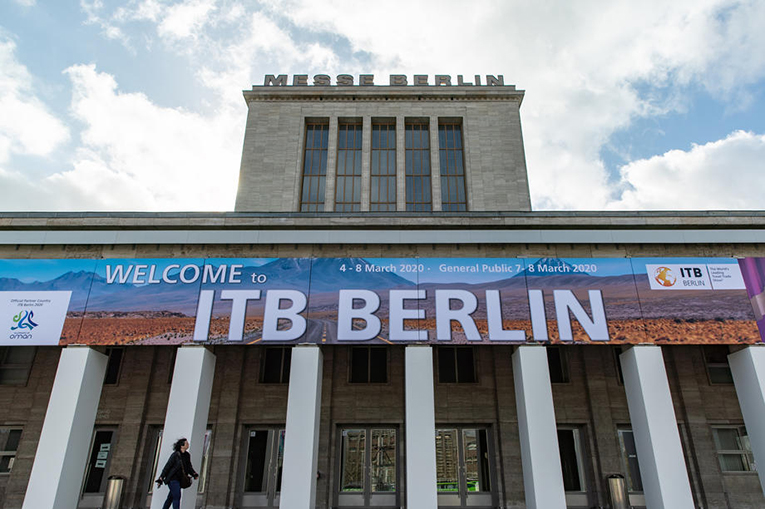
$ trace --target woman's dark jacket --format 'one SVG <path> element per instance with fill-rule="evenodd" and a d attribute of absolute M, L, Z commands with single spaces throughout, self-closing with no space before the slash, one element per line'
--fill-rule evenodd
<path fill-rule="evenodd" d="M 165 484 L 169 484 L 169 482 L 173 480 L 180 481 L 180 480 L 184 474 L 183 471 L 184 468 L 186 474 L 195 477 L 198 475 L 192 466 L 189 452 L 184 452 L 174 451 L 171 455 L 164 467 L 161 473 L 160 478 L 164 480 Z M 183 462 L 183 468 L 182 470 L 181 461 L 181 457 Z"/>

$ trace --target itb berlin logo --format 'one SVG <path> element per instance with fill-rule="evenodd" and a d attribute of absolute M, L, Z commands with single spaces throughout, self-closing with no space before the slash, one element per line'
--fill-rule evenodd
<path fill-rule="evenodd" d="M 34 316 L 34 312 L 24 310 L 13 316 L 12 320 L 15 325 L 11 326 L 9 330 L 14 331 L 10 336 L 9 339 L 31 339 L 32 336 L 31 331 L 40 324 L 33 321 Z"/>
<path fill-rule="evenodd" d="M 654 274 L 654 278 L 657 283 L 664 287 L 672 287 L 677 282 L 677 278 L 674 274 L 671 269 L 665 266 L 662 266 L 655 269 Z"/>
<path fill-rule="evenodd" d="M 710 290 L 714 289 L 709 276 L 709 267 L 705 264 L 683 263 L 685 264 L 668 264 L 656 265 L 646 264 L 646 271 L 649 275 L 649 282 L 652 290 Z M 730 265 L 723 272 L 730 275 L 734 269 L 738 270 L 738 266 Z"/>

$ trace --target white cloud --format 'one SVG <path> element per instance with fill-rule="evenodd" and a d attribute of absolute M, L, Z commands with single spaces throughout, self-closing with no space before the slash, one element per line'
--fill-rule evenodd
<path fill-rule="evenodd" d="M 176 108 L 163 108 L 153 104 L 144 94 L 119 92 L 113 75 L 97 72 L 94 65 L 77 65 L 66 70 L 73 84 L 72 113 L 85 127 L 82 134 L 82 147 L 72 159 L 73 170 L 55 176 L 53 183 L 79 189 L 85 196 L 94 196 L 87 204 L 92 208 L 170 210 L 205 210 L 230 209 L 234 199 L 240 150 L 240 116 L 224 109 L 209 117 Z"/>
<path fill-rule="evenodd" d="M 156 22 L 165 7 L 156 0 L 143 0 L 137 4 L 131 3 L 130 5 L 121 7 L 116 10 L 113 18 L 121 22 L 136 20 L 142 20 Z"/>
<path fill-rule="evenodd" d="M 133 51 L 130 39 L 120 27 L 113 21 L 101 15 L 104 6 L 102 0 L 80 0 L 80 7 L 87 16 L 84 24 L 95 25 L 100 27 L 104 36 L 108 39 L 118 41 L 128 50 Z"/>
<path fill-rule="evenodd" d="M 528 91 L 521 110 L 534 208 L 606 208 L 611 203 L 614 187 L 599 154 L 613 132 L 628 127 L 635 118 L 681 111 L 688 106 L 681 87 L 700 86 L 736 107 L 746 96 L 745 86 L 762 80 L 765 74 L 765 3 L 752 1 L 712 0 L 645 1 L 640 4 L 594 0 L 578 2 L 472 3 L 467 10 L 464 3 L 452 0 L 371 3 L 340 0 L 319 3 L 308 0 L 293 0 L 287 4 L 271 2 L 272 15 L 282 12 L 301 28 L 338 33 L 350 39 L 353 48 L 371 52 L 376 72 L 383 75 L 393 72 L 471 74 L 504 73 L 507 83 L 515 83 Z M 650 91 L 638 92 L 638 83 Z"/>
<path fill-rule="evenodd" d="M 586 0 L 579 2 L 470 2 L 444 0 L 361 2 L 354 0 L 263 0 L 256 6 L 236 0 L 128 0 L 120 6 L 106 8 L 101 0 L 80 0 L 87 22 L 101 27 L 104 36 L 120 40 L 129 50 L 131 41 L 146 41 L 146 48 L 162 48 L 183 58 L 201 84 L 215 94 L 205 105 L 193 104 L 188 109 L 159 107 L 150 96 L 119 91 L 119 65 L 112 65 L 116 76 L 97 72 L 92 66 L 73 66 L 67 71 L 73 85 L 72 114 L 84 126 L 80 146 L 70 154 L 67 167 L 42 181 L 47 188 L 66 190 L 78 198 L 63 207 L 166 210 L 228 208 L 232 207 L 246 110 L 239 92 L 269 73 L 376 73 L 381 83 L 389 73 L 464 74 L 505 74 L 505 80 L 527 90 L 521 112 L 534 208 L 591 209 L 660 206 L 639 175 L 652 174 L 651 180 L 664 182 L 661 172 L 645 169 L 677 159 L 675 152 L 625 166 L 621 176 L 608 173 L 600 154 L 615 132 L 628 128 L 635 119 L 682 111 L 689 107 L 688 90 L 703 88 L 733 109 L 748 107 L 749 87 L 765 79 L 765 2 L 750 0 L 647 0 L 641 4 Z M 0 116 L 0 161 L 18 152 L 47 153 L 62 142 L 51 136 L 34 138 L 32 130 L 3 136 L 3 122 Z M 694 174 L 718 183 L 726 172 L 706 159 L 692 166 Z M 723 146 L 717 153 L 737 158 L 732 141 L 738 134 L 717 142 Z M 665 172 L 669 188 L 691 176 Z M 714 152 L 708 144 L 680 153 Z M 0 181 L 22 177 L 6 168 Z M 42 102 L 24 99 L 38 111 L 46 112 Z M 731 197 L 729 207 L 747 207 Z M 140 79 L 132 79 L 130 87 L 140 90 Z M 678 209 L 693 206 L 684 202 L 676 201 Z M 8 73 L 0 67 L 0 79 Z"/>
<path fill-rule="evenodd" d="M 738 130 L 724 139 L 702 145 L 694 145 L 689 151 L 673 150 L 661 155 L 630 163 L 621 169 L 622 187 L 626 188 L 619 199 L 611 204 L 609 208 L 631 209 L 762 209 L 765 195 L 765 173 L 762 168 L 765 157 L 765 136 Z"/>
<path fill-rule="evenodd" d="M 11 41 L 0 39 L 0 164 L 7 162 L 12 154 L 40 156 L 47 156 L 68 139 L 69 135 L 67 127 L 51 113 L 35 94 L 34 80 L 26 67 L 17 61 L 15 55 L 15 44 Z"/>
<path fill-rule="evenodd" d="M 212 2 L 170 6 L 157 4 L 148 0 L 124 6 L 113 13 L 107 12 L 100 0 L 82 4 L 90 23 L 100 26 L 105 32 L 114 27 L 121 33 L 126 23 L 146 20 L 155 25 L 157 35 L 199 67 L 198 75 L 202 83 L 216 92 L 217 100 L 202 112 L 159 106 L 144 94 L 121 92 L 115 76 L 97 71 L 95 65 L 73 65 L 65 71 L 72 84 L 71 115 L 83 126 L 78 146 L 68 159 L 65 169 L 31 183 L 20 172 L 9 169 L 0 172 L 0 188 L 25 190 L 27 199 L 6 199 L 0 209 L 11 210 L 228 210 L 233 209 L 246 110 L 240 92 L 250 81 L 254 56 L 263 55 L 285 62 L 312 62 L 335 65 L 337 58 L 329 47 L 309 41 L 299 46 L 271 19 L 259 13 L 251 13 L 242 18 L 232 17 L 231 12 L 242 14 L 237 4 L 211 10 Z M 233 36 L 217 43 L 206 36 L 205 27 L 212 21 L 232 24 Z M 181 19 L 199 28 L 187 33 L 180 28 Z M 197 10 L 183 11 L 189 5 Z"/>
<path fill-rule="evenodd" d="M 17 4 L 18 4 L 25 7 L 31 7 L 35 5 L 36 4 L 36 0 L 15 0 Z"/>
<path fill-rule="evenodd" d="M 134 180 L 98 165 L 85 162 L 79 166 L 77 170 L 58 173 L 37 179 L 32 179 L 17 171 L 0 169 L 0 189 L 7 189 L 12 191 L 4 195 L 0 209 L 4 211 L 25 210 L 46 211 L 113 210 L 156 210 L 157 204 L 153 197 L 143 192 L 142 186 Z"/>
<path fill-rule="evenodd" d="M 167 9 L 161 22 L 158 27 L 159 35 L 168 35 L 175 38 L 195 37 L 198 31 L 200 31 L 209 20 L 209 16 L 215 8 L 215 0 L 195 0 L 190 2 L 180 3 L 173 5 Z"/>

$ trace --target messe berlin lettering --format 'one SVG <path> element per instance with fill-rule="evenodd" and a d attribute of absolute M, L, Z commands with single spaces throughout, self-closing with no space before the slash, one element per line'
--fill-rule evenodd
<path fill-rule="evenodd" d="M 456 80 L 449 75 L 436 75 L 432 77 L 428 75 L 415 74 L 409 79 L 408 75 L 392 74 L 389 78 L 388 85 L 394 86 L 504 86 L 504 77 L 500 75 L 485 75 L 482 82 L 482 76 L 478 75 L 466 78 L 462 75 L 457 75 Z M 293 75 L 290 81 L 288 74 L 270 75 L 264 77 L 264 86 L 309 86 L 309 74 L 299 74 Z M 375 78 L 374 74 L 360 74 L 357 81 L 352 74 L 338 74 L 334 79 L 334 86 L 375 86 Z M 310 79 L 310 86 L 331 86 L 333 82 L 332 78 L 325 74 L 317 74 Z"/>
<path fill-rule="evenodd" d="M 439 344 L 493 344 L 529 341 L 571 344 L 603 343 L 630 344 L 751 344 L 763 341 L 765 259 L 695 258 L 344 258 L 224 258 L 0 260 L 0 345 L 174 345 L 196 342 L 208 344 L 294 343 L 347 344 L 402 344 L 424 342 Z"/>

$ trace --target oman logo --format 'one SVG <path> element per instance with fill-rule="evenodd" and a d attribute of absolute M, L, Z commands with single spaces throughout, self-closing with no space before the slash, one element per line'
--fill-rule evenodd
<path fill-rule="evenodd" d="M 30 331 L 39 325 L 31 320 L 34 316 L 33 311 L 22 311 L 13 317 L 13 321 L 16 325 L 11 327 L 11 331 L 12 330 L 28 329 Z"/>
<path fill-rule="evenodd" d="M 677 278 L 669 268 L 664 266 L 662 266 L 655 269 L 654 274 L 654 278 L 661 286 L 668 287 L 672 287 L 676 282 Z"/>

